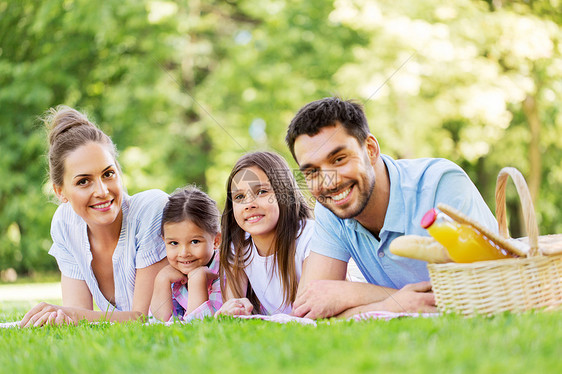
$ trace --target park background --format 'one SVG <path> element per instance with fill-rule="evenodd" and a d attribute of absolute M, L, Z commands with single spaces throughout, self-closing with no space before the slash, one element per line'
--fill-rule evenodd
<path fill-rule="evenodd" d="M 116 142 L 129 194 L 155 187 L 168 192 L 189 183 L 198 184 L 223 206 L 226 178 L 238 156 L 257 149 L 277 151 L 296 167 L 284 143 L 286 127 L 301 105 L 332 94 L 363 103 L 372 133 L 378 138 L 383 152 L 397 158 L 446 157 L 465 169 L 493 211 L 496 175 L 503 166 L 515 166 L 526 176 L 535 204 L 541 234 L 561 233 L 562 177 L 562 0 L 456 0 L 452 2 L 408 0 L 380 1 L 369 0 L 303 1 L 284 0 L 174 1 L 107 0 L 102 2 L 79 0 L 0 0 L 0 271 L 12 268 L 24 276 L 57 269 L 54 259 L 48 255 L 50 220 L 57 206 L 47 178 L 46 133 L 38 118 L 49 108 L 62 103 L 84 111 Z M 517 197 L 512 188 L 507 198 L 512 236 L 523 235 Z"/>

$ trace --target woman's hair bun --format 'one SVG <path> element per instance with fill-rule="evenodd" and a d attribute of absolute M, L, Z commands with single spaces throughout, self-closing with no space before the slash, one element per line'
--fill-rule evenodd
<path fill-rule="evenodd" d="M 49 131 L 49 137 L 48 137 L 50 146 L 53 146 L 54 143 L 59 136 L 73 128 L 80 126 L 85 126 L 97 128 L 94 124 L 90 122 L 84 114 L 74 109 L 64 105 L 60 105 L 55 108 L 50 108 L 43 118 L 43 120 Z"/>

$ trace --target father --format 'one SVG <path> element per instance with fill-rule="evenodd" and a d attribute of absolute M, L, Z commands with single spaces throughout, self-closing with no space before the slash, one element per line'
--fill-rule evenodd
<path fill-rule="evenodd" d="M 345 316 L 371 310 L 386 310 L 400 312 L 435 311 L 435 303 L 425 262 L 393 255 L 387 248 L 393 239 L 405 234 L 428 235 L 420 226 L 421 217 L 430 209 L 443 202 L 461 211 L 490 228 L 497 230 L 496 221 L 477 189 L 463 170 L 446 159 L 431 159 L 395 160 L 381 153 L 377 139 L 370 132 L 364 112 L 359 104 L 337 98 L 325 98 L 305 105 L 289 124 L 286 141 L 307 182 L 308 187 L 319 203 L 315 208 L 315 235 L 293 307 L 294 315 L 312 318 L 321 318 L 339 315 Z M 344 281 L 350 256 L 355 261 L 368 283 Z"/>

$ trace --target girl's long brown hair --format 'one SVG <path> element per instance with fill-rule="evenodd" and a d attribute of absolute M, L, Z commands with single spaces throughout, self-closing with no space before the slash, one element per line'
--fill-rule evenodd
<path fill-rule="evenodd" d="M 255 313 L 261 312 L 261 305 L 249 283 L 247 289 L 242 289 L 241 279 L 245 269 L 245 265 L 251 254 L 250 237 L 246 238 L 246 232 L 238 226 L 233 213 L 233 204 L 231 191 L 233 178 L 239 172 L 244 169 L 255 166 L 259 168 L 266 174 L 273 189 L 279 208 L 279 217 L 275 230 L 274 249 L 274 263 L 281 278 L 284 297 L 284 305 L 292 304 L 295 300 L 298 283 L 295 263 L 296 241 L 306 223 L 306 219 L 311 217 L 310 209 L 297 185 L 286 161 L 279 155 L 269 152 L 257 152 L 243 155 L 235 165 L 229 176 L 226 187 L 226 201 L 221 221 L 221 227 L 222 239 L 220 249 L 220 272 L 221 290 L 228 284 L 236 298 L 247 297 L 253 304 Z M 223 301 L 226 301 L 226 293 L 223 291 Z"/>

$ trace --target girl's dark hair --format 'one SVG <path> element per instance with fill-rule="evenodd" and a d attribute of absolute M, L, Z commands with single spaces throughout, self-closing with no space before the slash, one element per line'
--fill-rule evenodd
<path fill-rule="evenodd" d="M 328 97 L 307 104 L 301 108 L 292 120 L 288 128 L 285 140 L 294 158 L 298 163 L 294 151 L 294 144 L 297 137 L 301 135 L 313 136 L 317 134 L 325 127 L 336 126 L 339 122 L 349 135 L 357 139 L 360 145 L 363 145 L 370 133 L 369 126 L 361 104 L 350 100 L 344 100 L 337 97 Z"/>
<path fill-rule="evenodd" d="M 164 236 L 164 225 L 168 223 L 178 223 L 186 220 L 190 220 L 206 232 L 215 235 L 219 232 L 219 213 L 216 202 L 205 193 L 200 190 L 194 185 L 190 185 L 176 190 L 169 198 L 163 210 L 163 214 L 161 224 L 161 235 Z"/>
<path fill-rule="evenodd" d="M 55 108 L 50 108 L 42 118 L 48 130 L 49 148 L 48 154 L 49 164 L 49 176 L 52 183 L 57 186 L 62 186 L 65 172 L 64 166 L 66 158 L 71 152 L 84 145 L 91 142 L 99 143 L 105 145 L 107 149 L 113 157 L 118 171 L 121 172 L 117 159 L 118 154 L 115 146 L 111 139 L 82 113 L 74 109 L 67 106 L 60 105 Z"/>
<path fill-rule="evenodd" d="M 222 290 L 228 284 L 236 298 L 248 297 L 254 306 L 254 312 L 259 313 L 262 307 L 249 283 L 246 290 L 242 289 L 240 280 L 243 275 L 245 265 L 251 254 L 250 242 L 251 238 L 246 239 L 246 232 L 237 224 L 233 212 L 233 203 L 231 189 L 234 176 L 241 170 L 255 166 L 259 168 L 266 174 L 273 189 L 279 208 L 279 217 L 275 230 L 274 249 L 274 262 L 282 282 L 284 297 L 284 304 L 288 305 L 294 302 L 296 295 L 298 283 L 295 264 L 296 240 L 306 224 L 306 219 L 311 217 L 310 209 L 297 185 L 286 161 L 279 155 L 269 152 L 257 152 L 243 155 L 236 163 L 229 176 L 226 187 L 226 201 L 221 221 L 221 227 L 222 239 L 220 249 L 220 277 Z M 227 295 L 223 292 L 224 302 Z"/>

